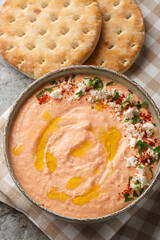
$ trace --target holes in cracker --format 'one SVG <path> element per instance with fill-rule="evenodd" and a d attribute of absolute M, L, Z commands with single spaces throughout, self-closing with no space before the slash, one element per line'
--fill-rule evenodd
<path fill-rule="evenodd" d="M 127 59 L 123 59 L 122 62 L 123 65 L 126 65 L 128 61 Z"/>
<path fill-rule="evenodd" d="M 34 16 L 31 16 L 29 20 L 32 24 L 33 23 L 38 19 Z"/>
<path fill-rule="evenodd" d="M 0 31 L 0 37 L 4 35 L 4 32 Z"/>
<path fill-rule="evenodd" d="M 109 43 L 108 48 L 108 49 L 112 49 L 115 45 L 113 43 Z"/>
<path fill-rule="evenodd" d="M 18 63 L 18 65 L 22 64 L 24 62 L 24 58 L 22 57 L 20 57 Z"/>
<path fill-rule="evenodd" d="M 50 44 L 49 42 L 47 46 L 50 50 L 54 50 L 56 47 L 57 46 L 56 43 L 52 42 Z"/>
<path fill-rule="evenodd" d="M 136 45 L 136 43 L 132 43 L 131 42 L 130 47 L 135 47 Z"/>
<path fill-rule="evenodd" d="M 90 30 L 86 28 L 84 30 L 83 28 L 83 33 L 86 34 L 88 34 Z"/>
<path fill-rule="evenodd" d="M 140 32 L 143 33 L 144 33 L 144 29 L 141 29 Z"/>
<path fill-rule="evenodd" d="M 111 15 L 110 14 L 106 14 L 104 17 L 104 21 L 107 22 L 111 19 Z"/>
<path fill-rule="evenodd" d="M 13 44 L 9 44 L 7 47 L 7 51 L 9 51 L 13 49 L 14 47 L 14 45 Z"/>
<path fill-rule="evenodd" d="M 131 18 L 132 16 L 132 14 L 131 13 L 127 13 L 125 16 L 126 21 L 127 20 Z"/>
<path fill-rule="evenodd" d="M 41 64 L 42 65 L 45 61 L 46 60 L 42 58 L 41 60 L 40 58 L 39 64 Z"/>
<path fill-rule="evenodd" d="M 70 4 L 70 2 L 66 0 L 65 0 L 63 4 L 64 7 L 68 7 Z"/>
<path fill-rule="evenodd" d="M 62 65 L 66 63 L 65 62 L 68 60 L 66 58 L 62 58 L 60 62 Z"/>
<path fill-rule="evenodd" d="M 43 36 L 44 35 L 47 33 L 47 30 L 43 29 L 40 29 L 39 32 L 39 34 Z"/>
<path fill-rule="evenodd" d="M 89 2 L 84 5 L 88 6 L 92 4 L 94 2 L 92 1 Z"/>
<path fill-rule="evenodd" d="M 119 29 L 116 31 L 119 36 L 123 31 L 122 29 L 121 29 Z"/>
<path fill-rule="evenodd" d="M 80 19 L 80 15 L 76 15 L 72 18 L 76 21 Z"/>
<path fill-rule="evenodd" d="M 28 43 L 26 46 L 28 50 L 32 50 L 36 47 L 34 43 Z"/>
<path fill-rule="evenodd" d="M 18 37 L 23 37 L 25 34 L 25 32 L 23 31 L 19 31 L 17 34 Z"/>
<path fill-rule="evenodd" d="M 104 60 L 102 58 L 99 62 L 99 64 L 101 67 L 104 63 Z"/>
<path fill-rule="evenodd" d="M 51 14 L 50 17 L 51 21 L 54 22 L 58 19 L 58 16 L 54 14 Z"/>
<path fill-rule="evenodd" d="M 20 7 L 23 11 L 26 7 L 27 9 L 27 3 L 22 3 L 20 6 Z"/>
<path fill-rule="evenodd" d="M 48 2 L 42 2 L 41 6 L 42 8 L 46 8 L 48 6 Z"/>
<path fill-rule="evenodd" d="M 79 47 L 79 43 L 75 42 L 74 41 L 71 45 L 72 48 L 75 49 Z"/>
<path fill-rule="evenodd" d="M 95 18 L 98 20 L 101 20 L 102 19 L 100 14 L 97 14 L 99 15 Z"/>
<path fill-rule="evenodd" d="M 67 32 L 69 31 L 69 28 L 67 27 L 63 27 L 60 31 L 60 33 L 64 35 L 68 33 Z"/>
<path fill-rule="evenodd" d="M 9 21 L 9 23 L 12 23 L 16 21 L 15 17 L 14 16 L 10 16 Z"/>
<path fill-rule="evenodd" d="M 113 4 L 115 7 L 119 5 L 120 3 L 120 1 L 119 0 L 115 0 L 113 3 Z"/>

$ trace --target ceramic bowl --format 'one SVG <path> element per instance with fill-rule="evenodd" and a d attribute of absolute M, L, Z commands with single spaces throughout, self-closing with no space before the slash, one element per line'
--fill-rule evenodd
<path fill-rule="evenodd" d="M 33 94 L 36 90 L 46 83 L 53 79 L 68 75 L 77 74 L 90 74 L 102 76 L 118 82 L 125 86 L 130 90 L 136 94 L 142 101 L 147 101 L 149 104 L 149 110 L 153 117 L 158 129 L 159 137 L 160 139 L 160 113 L 155 103 L 142 87 L 140 87 L 138 83 L 121 74 L 111 70 L 94 66 L 83 65 L 81 66 L 73 66 L 65 68 L 60 69 L 49 73 L 45 75 L 31 84 L 19 97 L 16 101 L 12 109 L 7 121 L 5 129 L 4 138 L 4 152 L 7 165 L 12 178 L 17 186 L 24 195 L 37 206 L 46 211 L 50 213 L 67 221 L 74 222 L 84 223 L 99 222 L 108 220 L 132 208 L 147 195 L 152 188 L 158 176 L 160 167 L 160 161 L 159 161 L 155 172 L 155 176 L 148 187 L 143 193 L 143 194 L 134 201 L 129 205 L 122 209 L 116 212 L 96 218 L 87 218 L 83 219 L 67 217 L 53 212 L 37 203 L 34 199 L 32 199 L 22 187 L 20 183 L 16 177 L 13 170 L 9 152 L 9 147 L 10 131 L 15 117 L 21 107 L 28 97 Z"/>

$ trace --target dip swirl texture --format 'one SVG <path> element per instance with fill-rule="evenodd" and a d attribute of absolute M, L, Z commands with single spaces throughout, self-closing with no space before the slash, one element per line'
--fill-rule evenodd
<path fill-rule="evenodd" d="M 52 211 L 65 216 L 80 218 L 89 218 L 98 217 L 115 212 L 124 207 L 141 194 L 148 185 L 154 174 L 160 150 L 158 144 L 158 136 L 157 129 L 154 125 L 154 121 L 150 113 L 147 108 L 148 104 L 140 100 L 136 95 L 132 93 L 124 86 L 107 78 L 91 75 L 79 75 L 65 76 L 67 77 L 54 80 L 33 94 L 24 104 L 16 116 L 11 130 L 10 141 L 10 155 L 14 171 L 19 182 L 26 192 L 38 203 Z"/>

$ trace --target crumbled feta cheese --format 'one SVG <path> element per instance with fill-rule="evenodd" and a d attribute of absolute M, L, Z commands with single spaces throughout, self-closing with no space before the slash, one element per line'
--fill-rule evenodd
<path fill-rule="evenodd" d="M 144 124 L 143 125 L 142 127 L 146 132 L 150 137 L 153 133 L 153 131 L 154 125 L 152 123 L 148 123 L 148 122 Z"/>
<path fill-rule="evenodd" d="M 115 111 L 119 111 L 120 113 L 121 109 L 121 105 L 120 104 L 116 104 L 116 106 Z"/>
<path fill-rule="evenodd" d="M 62 99 L 62 94 L 61 96 L 62 90 L 60 89 L 56 89 L 58 90 L 54 90 L 50 95 L 53 99 Z"/>
<path fill-rule="evenodd" d="M 123 91 L 119 90 L 119 96 L 122 97 L 123 97 Z"/>
<path fill-rule="evenodd" d="M 86 87 L 85 84 L 81 83 L 78 83 L 78 90 L 77 88 L 76 92 L 82 91 L 84 93 L 86 91 Z"/>
<path fill-rule="evenodd" d="M 75 92 L 75 99 L 81 98 L 80 97 L 78 93 L 81 92 L 83 93 L 83 96 L 86 90 L 86 85 L 82 83 L 78 83 L 78 88 Z"/>
<path fill-rule="evenodd" d="M 130 187 L 136 190 L 137 189 L 139 189 L 135 187 L 137 186 L 139 187 L 140 185 L 142 189 L 144 186 L 148 186 L 149 185 L 147 181 L 147 179 L 145 175 L 145 171 L 144 166 L 145 165 L 141 164 L 136 168 L 138 172 L 134 178 L 132 178 L 130 185 Z M 140 183 L 137 183 L 137 179 L 139 182 Z"/>
<path fill-rule="evenodd" d="M 154 151 L 152 149 L 148 148 L 147 152 L 149 155 L 157 160 L 159 155 L 160 154 L 156 153 L 154 155 Z"/>
<path fill-rule="evenodd" d="M 127 132 L 133 132 L 135 129 L 133 124 L 130 124 L 127 128 Z"/>
<path fill-rule="evenodd" d="M 89 93 L 90 93 L 92 97 L 96 97 L 97 93 L 98 92 L 94 90 L 90 90 Z"/>
<path fill-rule="evenodd" d="M 130 184 L 130 187 L 135 190 L 141 189 L 140 188 L 140 184 L 136 184 L 135 185 L 136 179 L 134 183 L 133 180 Z"/>
<path fill-rule="evenodd" d="M 67 90 L 65 91 L 69 91 L 70 89 L 71 88 L 67 85 L 62 86 L 65 87 L 63 88 Z"/>
<path fill-rule="evenodd" d="M 86 85 L 88 85 L 88 84 L 90 80 L 89 79 L 85 79 L 83 80 Z"/>
<path fill-rule="evenodd" d="M 113 95 L 116 90 L 116 88 L 115 88 L 111 90 L 111 91 Z"/>
<path fill-rule="evenodd" d="M 126 167 L 131 167 L 129 166 L 133 167 L 136 167 L 137 162 L 137 158 L 136 158 L 133 156 L 132 156 L 129 158 L 124 157 L 124 158 L 127 162 Z"/>
<path fill-rule="evenodd" d="M 135 169 L 137 170 L 139 174 L 145 174 L 145 171 L 144 166 L 145 165 L 141 164 Z"/>
<path fill-rule="evenodd" d="M 135 147 L 137 140 L 135 138 L 131 138 L 130 141 L 129 145 L 131 146 L 129 147 Z"/>
<path fill-rule="evenodd" d="M 113 108 L 116 106 L 116 103 L 112 102 L 109 102 L 109 106 Z"/>
<path fill-rule="evenodd" d="M 128 110 L 123 113 L 124 114 L 126 118 L 132 119 L 133 118 L 135 114 L 139 113 L 139 110 L 135 107 L 131 108 L 128 109 Z"/>
<path fill-rule="evenodd" d="M 88 100 L 90 102 L 92 102 L 92 97 L 89 97 Z"/>
<path fill-rule="evenodd" d="M 143 186 L 147 186 L 150 184 L 148 184 L 146 176 L 141 174 L 137 174 L 136 177 L 138 179 L 141 184 L 141 188 L 145 187 Z"/>
<path fill-rule="evenodd" d="M 112 93 L 110 89 L 109 88 L 106 92 L 107 97 L 108 96 L 112 96 Z"/>
<path fill-rule="evenodd" d="M 120 117 L 116 117 L 118 118 L 116 119 L 120 121 L 122 119 Z"/>
<path fill-rule="evenodd" d="M 70 102 L 71 103 L 73 99 L 73 97 L 69 97 L 71 98 L 68 98 L 68 102 Z"/>

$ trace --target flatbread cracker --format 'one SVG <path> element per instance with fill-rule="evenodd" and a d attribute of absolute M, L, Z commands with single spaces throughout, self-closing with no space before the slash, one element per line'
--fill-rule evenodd
<path fill-rule="evenodd" d="M 95 48 L 98 41 L 101 29 L 101 16 L 99 7 L 96 0 L 16 0 L 7 0 L 0 11 L 0 52 L 6 61 L 31 78 L 36 79 L 51 71 L 59 68 L 83 63 L 91 54 Z"/>
<path fill-rule="evenodd" d="M 102 17 L 102 30 L 101 34 L 100 39 L 95 50 L 88 60 L 84 63 L 86 64 L 99 66 L 122 72 L 126 71 L 132 64 L 137 56 L 143 44 L 145 35 L 143 18 L 140 10 L 134 0 L 98 0 L 100 6 Z"/>

